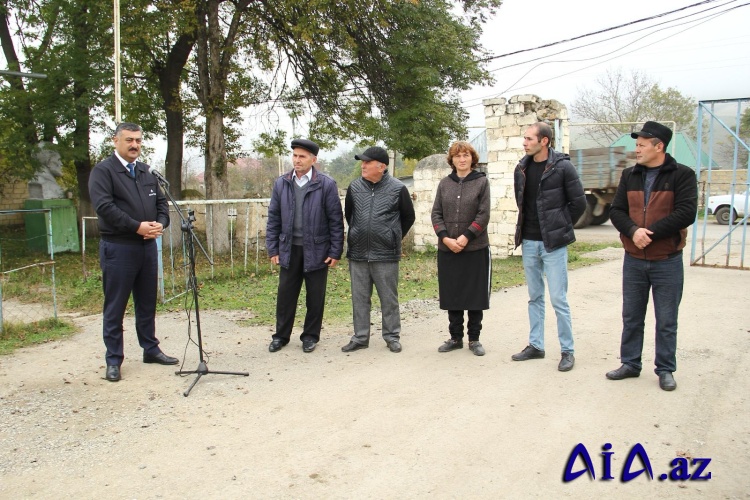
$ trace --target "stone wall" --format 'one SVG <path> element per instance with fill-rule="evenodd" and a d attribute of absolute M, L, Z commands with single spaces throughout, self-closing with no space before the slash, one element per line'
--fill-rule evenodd
<path fill-rule="evenodd" d="M 27 181 L 18 181 L 0 185 L 0 210 L 19 210 L 23 209 L 23 205 L 29 194 L 28 189 Z M 9 215 L 3 214 L 0 218 L 0 225 L 11 225 L 24 224 L 23 213 Z"/>
<path fill-rule="evenodd" d="M 491 191 L 491 214 L 488 232 L 493 257 L 503 258 L 516 254 L 514 240 L 517 212 L 513 184 L 513 172 L 520 159 L 525 155 L 523 148 L 523 134 L 527 127 L 539 121 L 549 122 L 558 135 L 552 145 L 554 149 L 564 152 L 569 151 L 569 130 L 567 109 L 558 101 L 542 99 L 534 95 L 518 95 L 509 99 L 501 98 L 484 100 L 488 155 L 487 173 Z M 430 156 L 420 161 L 414 170 L 414 191 L 416 216 L 414 242 L 416 249 L 423 250 L 436 245 L 436 237 L 431 225 L 430 214 L 437 186 L 440 180 L 451 172 L 444 154 Z"/>
<path fill-rule="evenodd" d="M 705 196 L 710 188 L 710 196 L 718 195 L 729 194 L 733 183 L 735 187 L 735 193 L 743 192 L 746 188 L 747 184 L 747 170 L 743 170 L 738 168 L 735 173 L 730 169 L 711 169 L 711 182 L 710 187 L 707 183 L 708 175 L 708 170 L 701 168 L 699 182 L 699 195 Z"/>
<path fill-rule="evenodd" d="M 414 183 L 412 194 L 414 204 L 416 219 L 412 230 L 414 241 L 413 240 L 414 249 L 422 251 L 437 246 L 437 238 L 431 224 L 431 213 L 437 187 L 441 179 L 450 174 L 451 169 L 447 162 L 447 154 L 435 154 L 420 160 L 416 166 L 413 173 Z"/>

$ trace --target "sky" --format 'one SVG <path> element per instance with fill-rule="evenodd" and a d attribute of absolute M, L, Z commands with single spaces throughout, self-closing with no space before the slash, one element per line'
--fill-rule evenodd
<path fill-rule="evenodd" d="M 750 0 L 658 0 L 631 0 L 624 2 L 585 0 L 505 0 L 494 17 L 484 26 L 481 43 L 491 55 L 498 56 L 518 51 L 524 52 L 494 59 L 486 65 L 496 79 L 492 86 L 477 86 L 461 94 L 462 102 L 469 115 L 467 123 L 470 129 L 484 126 L 483 99 L 532 93 L 546 99 L 558 100 L 569 108 L 582 88 L 596 88 L 596 80 L 610 70 L 620 69 L 627 75 L 633 70 L 643 72 L 663 88 L 673 87 L 696 100 L 708 100 L 750 98 Z M 243 146 L 249 150 L 253 138 L 249 132 L 269 128 L 266 120 L 252 119 L 248 109 Z M 155 167 L 162 168 L 167 144 L 159 137 L 151 141 L 154 151 L 150 159 Z M 185 160 L 193 171 L 204 169 L 201 151 L 186 148 Z M 352 143 L 341 143 L 337 148 L 321 151 L 319 158 L 329 161 L 352 148 Z M 290 121 L 279 115 L 277 124 L 287 128 L 287 136 L 306 135 L 304 125 L 293 130 Z M 687 9 L 638 24 L 633 22 L 683 8 Z M 564 43 L 559 42 L 603 30 L 607 32 Z M 539 50 L 528 50 L 547 44 L 555 45 Z M 609 29 L 630 23 L 634 24 L 614 30 Z"/>
<path fill-rule="evenodd" d="M 574 41 L 492 60 L 487 67 L 495 77 L 494 86 L 476 87 L 462 94 L 462 101 L 470 116 L 468 126 L 484 126 L 482 99 L 532 93 L 546 99 L 558 100 L 569 108 L 581 88 L 597 88 L 596 80 L 610 70 L 621 69 L 627 74 L 634 70 L 645 73 L 662 88 L 672 87 L 697 100 L 750 98 L 750 2 L 746 0 L 725 0 L 709 2 L 672 14 Z M 505 0 L 495 17 L 486 25 L 481 39 L 484 47 L 495 56 L 566 40 L 697 4 L 701 0 L 630 0 L 626 2 L 610 2 L 587 0 Z"/>

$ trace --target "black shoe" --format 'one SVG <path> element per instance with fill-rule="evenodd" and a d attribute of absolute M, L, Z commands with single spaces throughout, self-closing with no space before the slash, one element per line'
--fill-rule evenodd
<path fill-rule="evenodd" d="M 536 348 L 530 345 L 528 345 L 519 353 L 512 355 L 512 360 L 517 361 L 523 361 L 533 359 L 543 359 L 545 356 L 545 351 Z"/>
<path fill-rule="evenodd" d="M 355 341 L 351 341 L 346 345 L 344 346 L 340 349 L 344 352 L 350 352 L 355 351 L 360 349 L 364 349 L 368 348 L 368 345 L 359 344 L 354 342 Z"/>
<path fill-rule="evenodd" d="M 151 355 L 144 353 L 143 358 L 143 363 L 153 363 L 165 365 L 175 365 L 179 363 L 179 359 L 165 355 L 163 352 L 161 352 L 155 355 Z"/>
<path fill-rule="evenodd" d="M 573 367 L 575 362 L 574 354 L 567 352 L 563 352 L 561 359 L 558 366 L 558 370 L 564 372 L 570 371 Z"/>
<path fill-rule="evenodd" d="M 387 345 L 391 352 L 396 353 L 398 353 L 402 351 L 402 347 L 399 341 L 395 340 L 393 341 L 387 342 Z"/>
<path fill-rule="evenodd" d="M 447 340 L 438 348 L 438 352 L 450 352 L 450 351 L 463 348 L 463 341 L 460 339 L 456 339 L 452 338 Z"/>
<path fill-rule="evenodd" d="M 659 372 L 659 385 L 662 390 L 668 391 L 672 391 L 676 389 L 676 383 L 671 372 Z"/>
<path fill-rule="evenodd" d="M 121 378 L 120 371 L 120 367 L 116 365 L 108 365 L 106 371 L 105 377 L 107 381 L 114 382 L 119 381 Z"/>
<path fill-rule="evenodd" d="M 309 353 L 314 351 L 316 347 L 316 342 L 312 340 L 304 340 L 302 346 L 303 350 L 305 353 Z"/>
<path fill-rule="evenodd" d="M 640 371 L 626 364 L 622 364 L 620 368 L 611 371 L 606 373 L 606 377 L 611 380 L 619 380 L 627 378 L 632 378 L 639 377 Z"/>
<path fill-rule="evenodd" d="M 480 342 L 478 340 L 476 341 L 470 341 L 469 344 L 469 349 L 477 356 L 481 356 L 485 355 L 485 350 Z"/>
<path fill-rule="evenodd" d="M 282 349 L 285 345 L 281 339 L 273 339 L 268 348 L 269 352 L 276 352 Z"/>

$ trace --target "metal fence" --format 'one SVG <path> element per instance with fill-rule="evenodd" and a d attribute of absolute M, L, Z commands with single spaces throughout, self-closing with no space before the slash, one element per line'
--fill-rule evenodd
<path fill-rule="evenodd" d="M 170 205 L 170 225 L 158 242 L 160 255 L 159 282 L 160 297 L 164 303 L 188 293 L 188 262 L 186 232 L 182 227 L 182 219 L 177 212 L 178 207 L 186 220 L 189 212 L 194 214 L 195 220 L 192 224 L 196 238 L 196 260 L 208 263 L 210 276 L 214 278 L 215 264 L 219 247 L 226 249 L 221 254 L 222 259 L 227 259 L 231 275 L 235 276 L 235 272 L 253 270 L 258 274 L 261 257 L 265 259 L 265 229 L 269 199 L 242 199 L 238 200 L 185 200 L 177 202 L 177 207 Z M 88 236 L 95 227 L 96 217 L 83 217 L 81 222 L 82 232 L 82 271 L 85 279 L 98 271 L 98 258 L 91 258 L 91 253 L 98 255 L 98 249 L 91 249 Z"/>
<path fill-rule="evenodd" d="M 730 268 L 749 270 L 745 260 L 750 247 L 750 240 L 748 236 L 748 216 L 750 207 L 748 203 L 750 186 L 750 145 L 741 136 L 741 118 L 750 107 L 750 98 L 741 98 L 712 101 L 701 101 L 698 105 L 698 158 L 705 154 L 708 158 L 705 180 L 701 187 L 702 201 L 702 218 L 697 217 L 694 225 L 690 259 L 691 265 Z M 724 204 L 730 215 L 719 235 L 712 235 L 708 224 L 720 220 L 719 212 L 709 215 L 709 204 L 711 195 L 729 193 Z M 731 169 L 720 169 L 714 166 L 713 158 L 717 150 L 728 143 L 732 154 Z M 701 161 L 697 160 L 696 173 L 701 179 Z M 726 175 L 722 178 L 716 175 L 715 168 Z M 728 138 L 720 139 L 720 134 L 728 135 Z M 725 119 L 728 113 L 733 118 L 729 120 Z"/>
<path fill-rule="evenodd" d="M 27 230 L 10 233 L 0 241 L 0 334 L 4 331 L 6 323 L 32 323 L 51 318 L 57 319 L 57 302 L 55 272 L 55 266 L 51 209 L 35 209 L 31 210 L 0 210 L 0 217 L 17 217 L 19 213 L 27 217 L 35 214 L 44 216 L 46 230 L 39 234 L 31 233 Z M 28 250 L 39 247 L 39 238 L 46 239 L 47 254 Z M 34 301 L 27 300 L 33 295 Z"/>

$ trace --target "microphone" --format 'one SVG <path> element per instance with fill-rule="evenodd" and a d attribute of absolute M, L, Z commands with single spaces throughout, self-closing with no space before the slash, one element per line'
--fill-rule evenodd
<path fill-rule="evenodd" d="M 170 184 L 164 176 L 157 169 L 153 167 L 149 167 L 149 173 L 150 173 L 156 177 L 159 182 L 163 184 L 168 185 Z"/>

